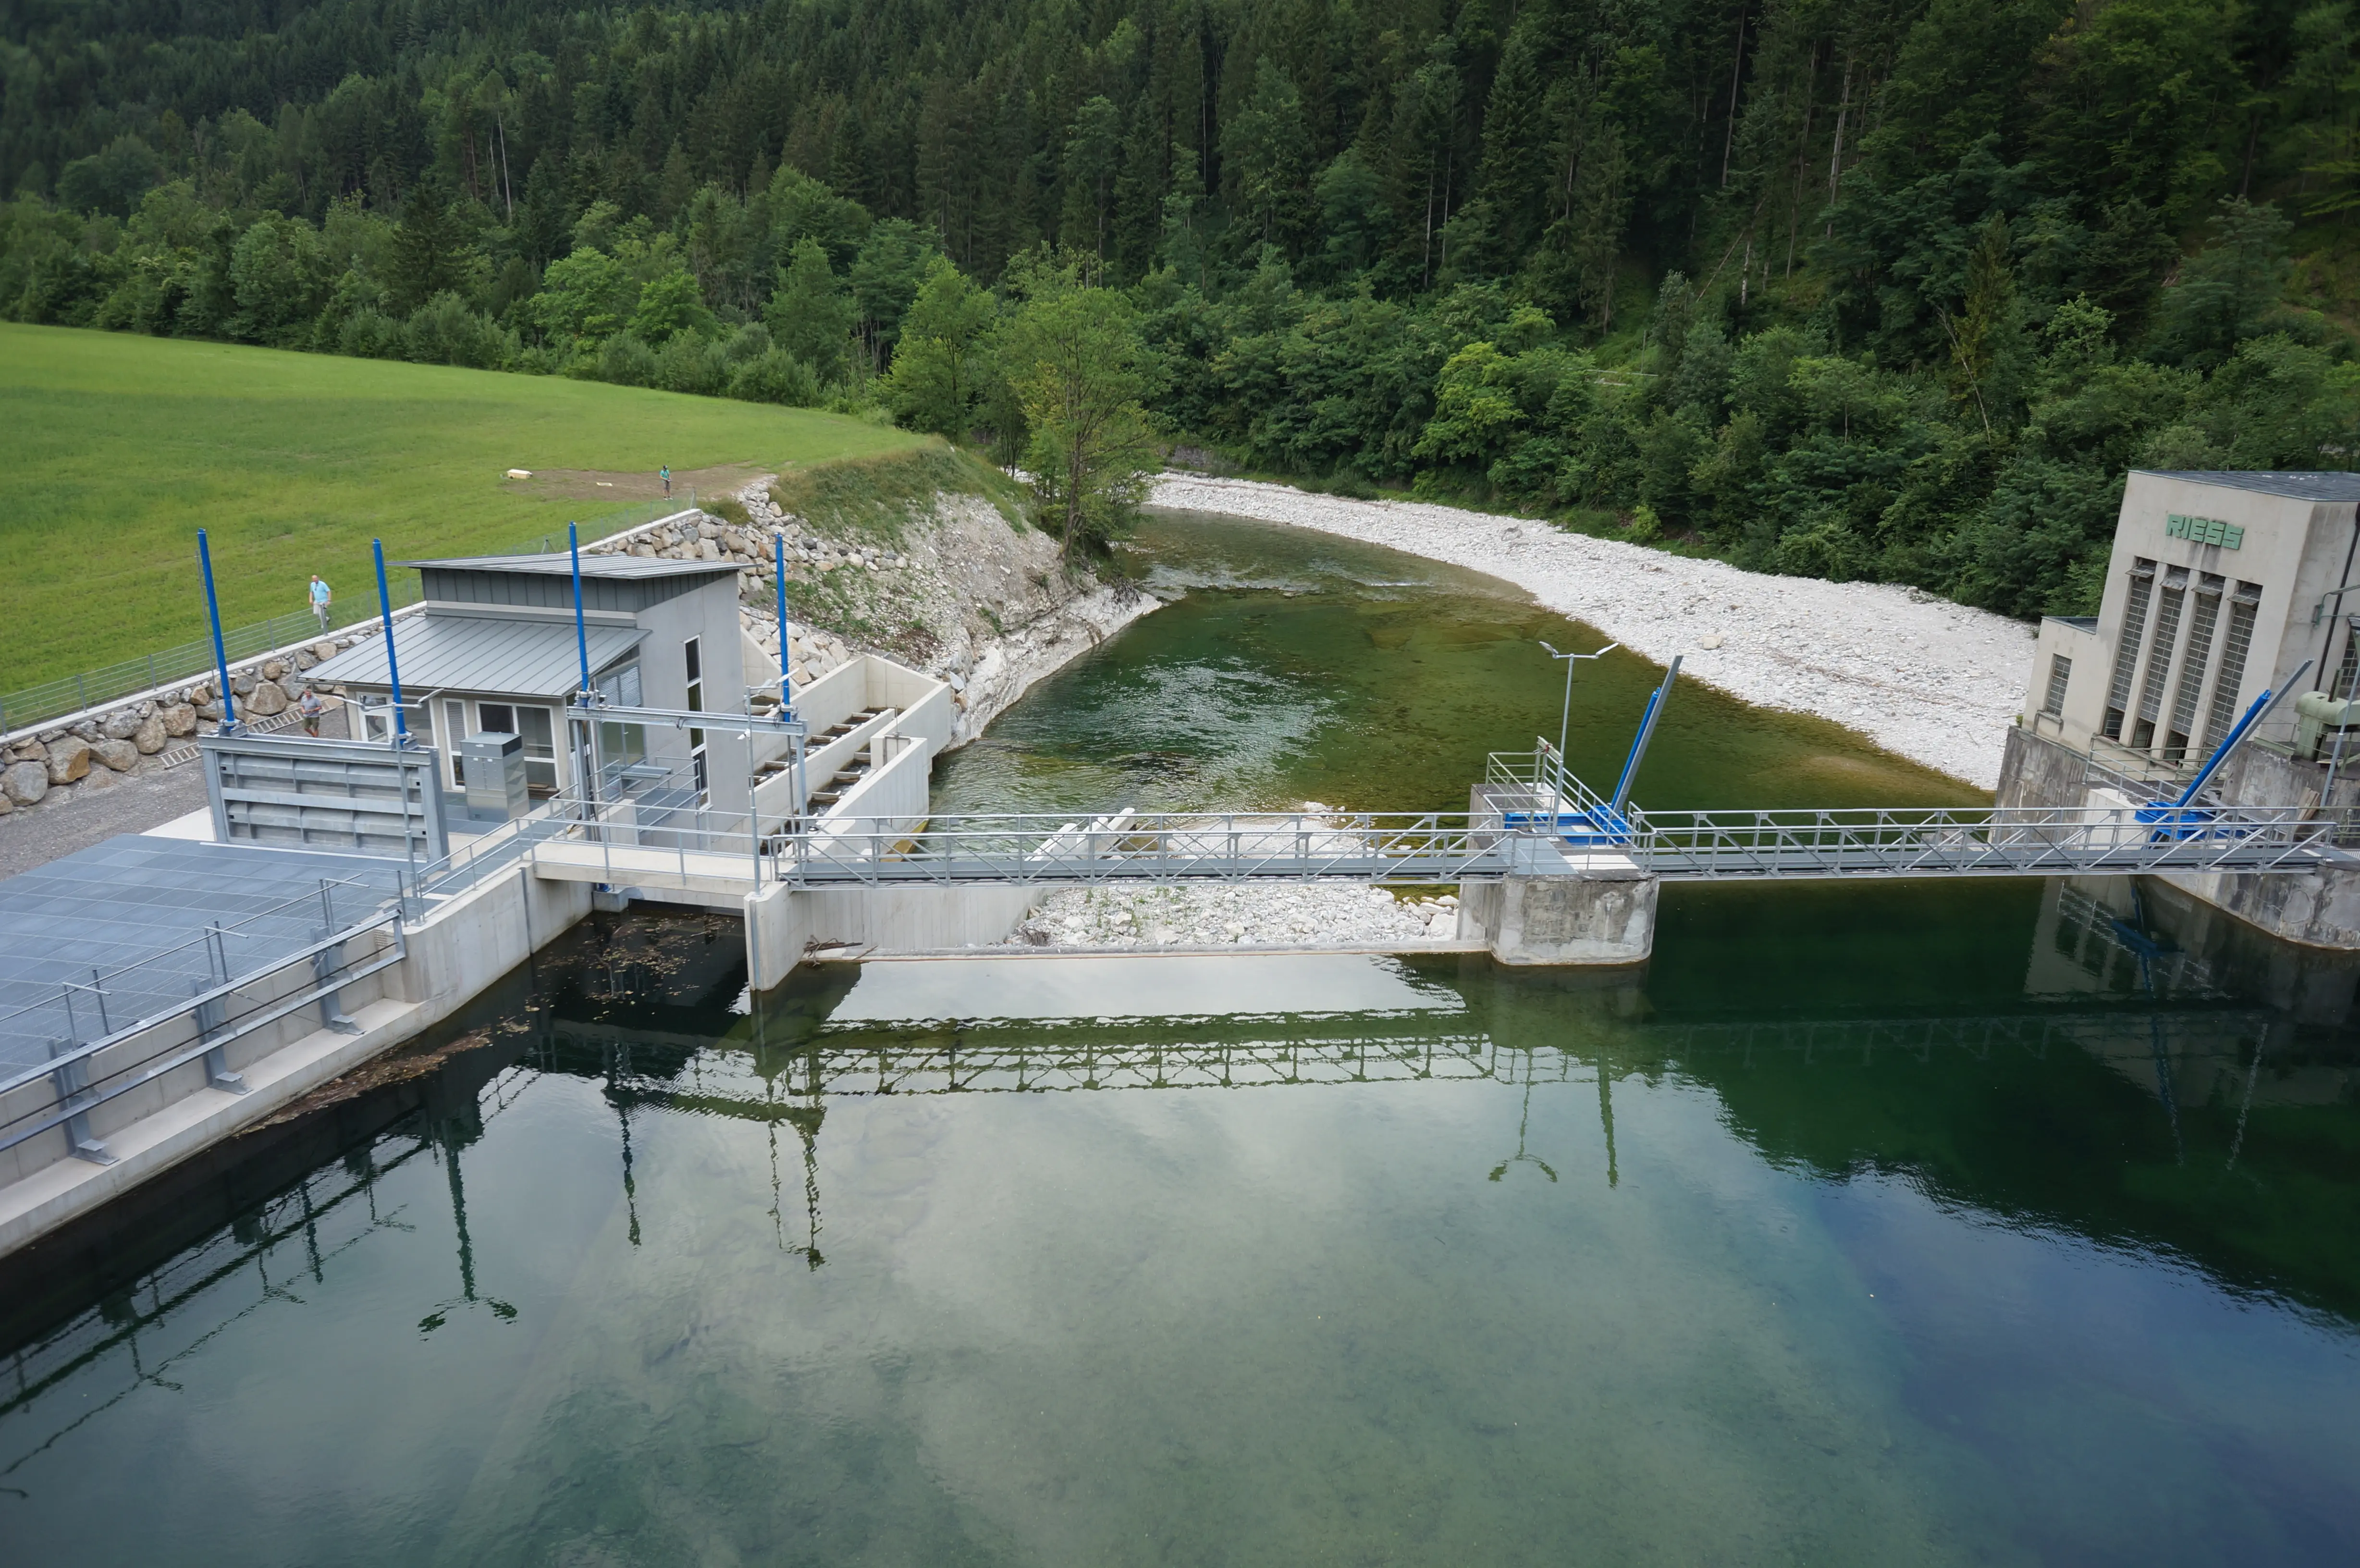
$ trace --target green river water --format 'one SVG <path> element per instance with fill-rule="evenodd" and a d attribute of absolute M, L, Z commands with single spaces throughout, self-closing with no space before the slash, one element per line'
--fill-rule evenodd
<path fill-rule="evenodd" d="M 419 1072 L 260 1131 L 86 1227 L 0 1266 L 0 1561 L 117 1563 L 1477 1564 L 1667 1563 L 2344 1563 L 2360 1559 L 2360 1056 L 2347 1021 L 2354 967 L 2275 947 L 2148 885 L 1990 883 L 1666 890 L 1655 961 L 1640 975 L 1516 972 L 1462 956 L 991 958 L 823 966 L 749 999 L 737 922 L 700 916 L 593 917 L 421 1049 Z M 1588 649 L 1601 641 L 1482 580 L 1373 550 L 1196 518 L 1153 526 L 1140 561 L 1189 593 L 1051 680 L 936 776 L 942 805 L 1459 805 L 1484 755 L 1555 731 L 1562 684 L 1535 638 Z M 1684 688 L 1635 792 L 1654 806 L 1965 801 L 1971 793 L 1833 730 Z M 1578 675 L 1571 755 L 1589 777 L 1611 773 L 1657 671 L 1618 655 Z"/>

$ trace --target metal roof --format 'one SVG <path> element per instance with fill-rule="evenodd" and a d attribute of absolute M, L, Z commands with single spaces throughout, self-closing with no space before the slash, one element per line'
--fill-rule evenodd
<path fill-rule="evenodd" d="M 2151 476 L 2249 491 L 2323 504 L 2360 502 L 2360 472 L 2234 472 L 2136 471 Z"/>
<path fill-rule="evenodd" d="M 579 560 L 584 578 L 649 579 L 687 575 L 735 573 L 743 568 L 727 561 L 678 560 L 611 554 L 584 555 Z M 508 572 L 537 575 L 571 576 L 573 558 L 564 552 L 544 554 L 435 559 L 404 561 L 398 564 L 422 570 Z"/>
<path fill-rule="evenodd" d="M 516 619 L 473 615 L 439 615 L 431 612 L 398 627 L 396 647 L 405 693 L 445 690 L 560 699 L 577 689 L 580 672 L 575 627 L 571 622 Z M 364 642 L 308 671 L 305 678 L 315 683 L 389 687 L 383 636 Z M 607 625 L 586 627 L 590 668 L 594 673 L 634 648 L 648 634 L 638 628 Z"/>
<path fill-rule="evenodd" d="M 365 919 L 396 891 L 402 866 L 381 858 L 124 834 L 0 882 L 0 1081 L 47 1061 L 51 1039 L 89 1040 L 188 999 L 193 983 L 215 984 L 220 978 L 203 945 L 191 945 L 213 921 L 233 929 L 220 952 L 234 976 L 266 966 L 321 938 L 322 925 L 340 927 Z M 82 988 L 92 984 L 93 968 L 104 975 L 104 999 Z"/>

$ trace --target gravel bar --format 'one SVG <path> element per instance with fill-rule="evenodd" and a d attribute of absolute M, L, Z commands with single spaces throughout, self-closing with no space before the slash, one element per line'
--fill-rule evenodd
<path fill-rule="evenodd" d="M 1995 787 L 2005 735 L 2024 702 L 2036 638 L 2031 626 L 1896 585 L 1776 576 L 1563 531 L 1548 524 L 1425 503 L 1332 497 L 1267 483 L 1167 473 L 1154 485 L 1152 505 L 1306 527 L 1481 572 L 1520 586 L 1547 608 L 1586 624 L 1658 664 L 1683 654 L 1683 671 L 1749 703 L 1815 715 L 1855 731 L 1877 746 L 1986 790 Z"/>

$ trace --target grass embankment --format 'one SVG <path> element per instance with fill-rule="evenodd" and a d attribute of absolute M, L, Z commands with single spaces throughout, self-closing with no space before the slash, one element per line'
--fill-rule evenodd
<path fill-rule="evenodd" d="M 8 432 L 0 480 L 0 690 L 11 690 L 202 637 L 205 615 L 195 561 L 195 530 L 208 528 L 225 622 L 235 626 L 301 609 L 312 572 L 333 585 L 340 612 L 374 597 L 369 540 L 381 536 L 390 559 L 514 548 L 580 519 L 586 537 L 637 499 L 658 467 L 735 476 L 913 449 L 916 437 L 825 413 L 564 380 L 64 329 L 0 324 L 0 427 Z M 534 470 L 533 482 L 508 481 L 508 468 Z"/>

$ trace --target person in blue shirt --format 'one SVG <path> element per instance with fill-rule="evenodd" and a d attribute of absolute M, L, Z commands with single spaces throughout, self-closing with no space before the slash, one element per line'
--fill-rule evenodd
<path fill-rule="evenodd" d="M 310 605 L 322 632 L 326 632 L 329 628 L 332 592 L 329 585 L 315 572 L 311 578 L 309 588 Z"/>
<path fill-rule="evenodd" d="M 672 477 L 668 463 L 660 467 L 660 475 L 662 485 L 664 497 L 669 500 L 672 496 Z"/>

